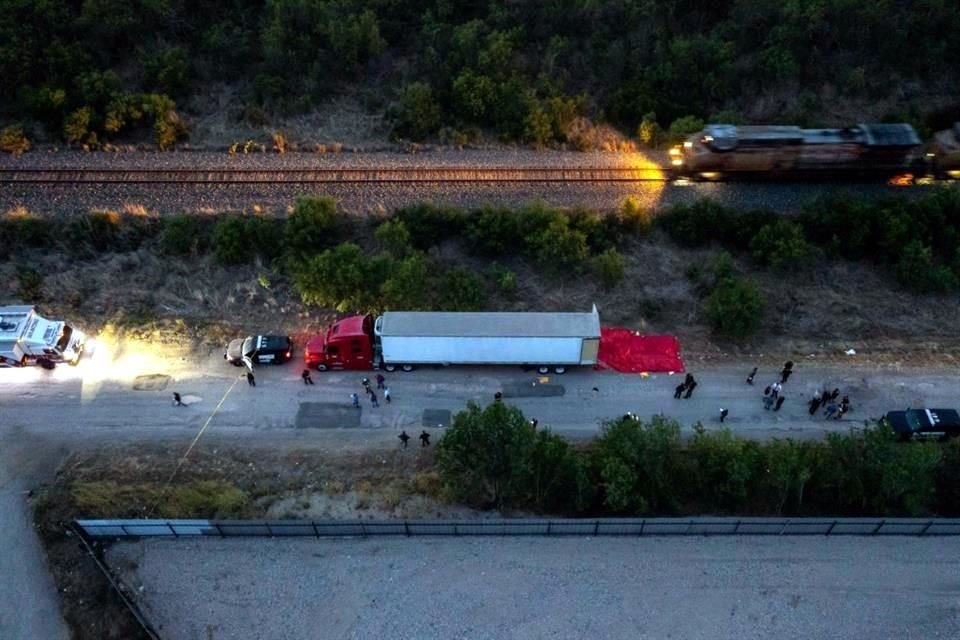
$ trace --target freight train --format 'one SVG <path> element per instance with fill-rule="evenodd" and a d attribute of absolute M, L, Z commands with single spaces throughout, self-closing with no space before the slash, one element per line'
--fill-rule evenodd
<path fill-rule="evenodd" d="M 762 177 L 779 178 L 812 176 L 846 179 L 858 177 L 890 178 L 960 177 L 960 122 L 950 130 L 938 133 L 933 144 L 924 145 L 911 125 L 903 123 L 889 124 L 863 124 L 841 129 L 804 129 L 797 126 L 710 124 L 670 150 L 671 164 L 677 175 L 700 179 L 720 179 L 734 177 Z"/>

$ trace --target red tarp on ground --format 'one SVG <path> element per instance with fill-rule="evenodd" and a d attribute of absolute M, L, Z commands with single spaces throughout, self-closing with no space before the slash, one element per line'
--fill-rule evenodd
<path fill-rule="evenodd" d="M 684 372 L 684 366 L 680 356 L 680 343 L 674 336 L 660 336 L 640 335 L 630 329 L 619 327 L 601 327 L 601 336 L 597 368 L 610 369 L 626 373 L 659 372 Z"/>

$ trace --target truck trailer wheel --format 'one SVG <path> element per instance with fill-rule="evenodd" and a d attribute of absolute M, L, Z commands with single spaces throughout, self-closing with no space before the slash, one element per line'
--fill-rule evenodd
<path fill-rule="evenodd" d="M 548 366 L 542 365 L 537 368 L 538 373 L 542 374 L 543 375 L 548 374 L 550 370 Z"/>
<path fill-rule="evenodd" d="M 388 372 L 392 372 L 396 371 L 396 367 L 397 368 L 395 364 L 384 364 L 383 369 Z"/>
<path fill-rule="evenodd" d="M 565 366 L 555 366 L 553 370 L 555 371 L 553 372 L 559 375 L 563 374 L 567 371 Z"/>
<path fill-rule="evenodd" d="M 402 371 L 406 372 L 410 372 L 414 369 L 413 365 L 407 364 L 405 364 L 401 366 Z"/>

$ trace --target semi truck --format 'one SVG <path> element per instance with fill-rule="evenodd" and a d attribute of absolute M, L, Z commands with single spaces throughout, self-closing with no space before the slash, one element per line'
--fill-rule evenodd
<path fill-rule="evenodd" d="M 35 307 L 28 305 L 0 307 L 0 368 L 20 367 L 36 365 L 51 369 L 58 363 L 76 364 L 80 359 L 87 341 L 85 334 L 63 321 L 49 320 L 40 316 Z"/>
<path fill-rule="evenodd" d="M 597 363 L 600 339 L 600 315 L 594 304 L 592 311 L 584 313 L 510 312 L 421 312 L 389 311 L 376 318 L 370 315 L 347 317 L 335 323 L 309 341 L 305 350 L 305 365 L 318 370 L 343 369 L 351 370 L 375 369 L 412 371 L 417 365 L 517 365 L 536 368 L 540 373 L 564 373 L 570 366 L 593 365 Z"/>

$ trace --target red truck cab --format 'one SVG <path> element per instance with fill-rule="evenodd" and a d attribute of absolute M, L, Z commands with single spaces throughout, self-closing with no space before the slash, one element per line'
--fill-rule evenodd
<path fill-rule="evenodd" d="M 305 363 L 307 367 L 322 371 L 333 369 L 358 370 L 370 370 L 373 365 L 373 317 L 368 315 L 347 317 L 331 325 L 326 331 L 311 338 L 305 347 Z"/>

